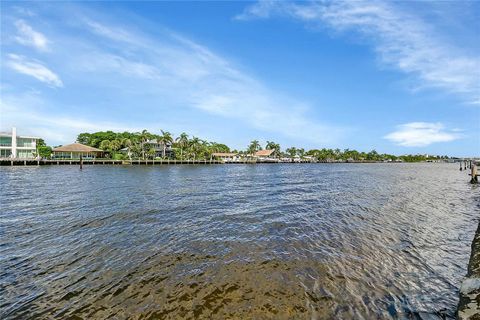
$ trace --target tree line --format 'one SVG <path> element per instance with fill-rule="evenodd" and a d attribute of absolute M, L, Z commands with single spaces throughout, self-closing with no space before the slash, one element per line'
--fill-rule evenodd
<path fill-rule="evenodd" d="M 251 141 L 245 150 L 232 150 L 225 144 L 209 141 L 183 133 L 176 137 L 167 131 L 160 130 L 161 134 L 154 134 L 146 130 L 139 132 L 124 132 L 102 131 L 92 133 L 84 132 L 77 135 L 77 142 L 86 145 L 104 150 L 107 157 L 115 159 L 155 159 L 156 151 L 149 142 L 155 142 L 163 146 L 161 158 L 172 158 L 180 160 L 198 160 L 211 159 L 213 153 L 235 153 L 247 157 L 252 155 L 263 148 L 258 140 Z M 327 148 L 306 150 L 303 148 L 289 147 L 282 151 L 280 144 L 273 141 L 267 141 L 264 148 L 269 150 L 274 150 L 273 157 L 280 158 L 301 158 L 310 157 L 320 161 L 392 161 L 417 162 L 429 160 L 448 159 L 448 156 L 411 155 L 404 155 L 398 156 L 385 153 L 381 154 L 374 150 L 367 152 L 362 152 L 350 149 L 331 149 Z M 41 141 L 39 152 L 40 156 L 47 158 L 52 150 Z M 172 152 L 167 153 L 167 146 L 171 146 Z M 126 148 L 128 152 L 120 152 Z"/>
<path fill-rule="evenodd" d="M 171 146 L 173 151 L 168 157 L 185 160 L 183 159 L 208 159 L 216 152 L 230 152 L 229 147 L 224 144 L 211 141 L 204 140 L 194 136 L 191 137 L 185 133 L 180 134 L 176 139 L 170 132 L 166 131 L 160 130 L 161 134 L 154 134 L 144 130 L 141 132 L 128 132 L 116 133 L 112 131 L 104 131 L 92 133 L 80 133 L 77 138 L 77 142 L 104 150 L 108 153 L 110 157 L 117 159 L 125 158 L 125 152 L 119 153 L 120 149 L 128 148 L 128 157 L 139 159 L 151 159 L 155 157 L 156 151 L 149 142 L 157 143 L 163 146 L 162 154 L 161 158 L 167 158 L 167 146 Z"/>
<path fill-rule="evenodd" d="M 375 150 L 368 152 L 360 152 L 356 150 L 346 149 L 330 149 L 326 148 L 318 149 L 312 149 L 307 151 L 303 148 L 289 147 L 283 153 L 279 144 L 268 140 L 264 149 L 274 150 L 277 157 L 293 158 L 296 157 L 302 158 L 311 157 L 319 161 L 396 161 L 400 160 L 406 162 L 418 162 L 432 160 L 448 159 L 448 156 L 416 155 L 404 155 L 398 156 L 384 153 L 380 154 Z M 247 148 L 247 154 L 252 154 L 262 149 L 262 148 L 258 140 L 253 140 Z"/>

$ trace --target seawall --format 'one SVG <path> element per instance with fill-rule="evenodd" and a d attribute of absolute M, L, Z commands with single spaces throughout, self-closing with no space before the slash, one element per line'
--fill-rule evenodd
<path fill-rule="evenodd" d="M 480 320 L 480 222 L 471 246 L 471 253 L 467 275 L 462 283 L 460 291 L 460 300 L 457 313 L 458 319 L 465 320 Z"/>

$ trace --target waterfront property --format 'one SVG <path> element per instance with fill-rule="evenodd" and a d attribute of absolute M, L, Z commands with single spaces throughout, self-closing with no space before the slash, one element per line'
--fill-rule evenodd
<path fill-rule="evenodd" d="M 52 159 L 79 159 L 81 155 L 82 159 L 94 159 L 102 156 L 104 152 L 103 150 L 78 143 L 74 143 L 72 144 L 66 145 L 55 148 L 52 151 Z"/>
<path fill-rule="evenodd" d="M 241 161 L 241 159 L 238 154 L 239 153 L 221 152 L 215 152 L 217 153 L 212 153 L 212 158 L 222 160 L 226 162 L 234 162 Z"/>
<path fill-rule="evenodd" d="M 272 149 L 267 149 L 265 150 L 260 150 L 255 153 L 253 157 L 257 159 L 257 161 L 266 162 L 278 162 L 278 156 L 276 151 Z"/>
<path fill-rule="evenodd" d="M 169 158 L 173 156 L 172 144 L 170 143 L 165 144 L 157 141 L 158 140 L 153 139 L 145 142 L 145 149 L 148 150 L 154 149 L 155 151 L 155 157 L 163 157 L 164 155 L 164 150 L 165 152 L 165 157 Z"/>
<path fill-rule="evenodd" d="M 165 158 L 173 158 L 174 156 L 174 152 L 172 148 L 172 144 L 170 143 L 165 144 L 154 139 L 152 139 L 143 143 L 143 144 L 145 151 L 154 150 L 154 154 L 153 156 L 154 158 L 158 158 L 163 157 L 165 152 Z M 132 155 L 132 151 L 129 146 L 121 149 L 120 148 L 119 152 L 125 154 L 130 158 Z"/>
<path fill-rule="evenodd" d="M 36 155 L 36 149 L 38 137 L 25 136 L 21 136 L 17 135 L 16 128 L 14 127 L 11 132 L 0 132 L 0 158 L 28 159 L 33 159 Z"/>

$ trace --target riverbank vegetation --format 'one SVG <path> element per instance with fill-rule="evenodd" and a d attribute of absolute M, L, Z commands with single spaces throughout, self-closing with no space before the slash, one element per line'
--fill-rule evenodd
<path fill-rule="evenodd" d="M 77 142 L 93 147 L 105 150 L 105 157 L 115 159 L 143 159 L 166 158 L 181 160 L 196 160 L 211 159 L 215 153 L 234 153 L 241 157 L 250 157 L 258 151 L 264 149 L 258 140 L 254 140 L 243 150 L 233 150 L 224 144 L 212 141 L 208 141 L 197 137 L 182 133 L 176 137 L 169 132 L 160 130 L 160 134 L 155 134 L 143 129 L 143 132 L 123 132 L 103 131 L 92 133 L 80 133 L 77 137 Z M 304 148 L 290 147 L 283 150 L 279 144 L 268 140 L 264 148 L 270 150 L 274 150 L 273 157 L 277 158 L 304 159 L 311 159 L 315 161 L 329 162 L 344 161 L 350 162 L 375 161 L 388 161 L 411 162 L 431 161 L 448 159 L 448 156 L 417 155 L 402 155 L 398 156 L 375 151 L 363 152 L 350 149 L 331 149 L 327 148 L 306 150 Z M 48 158 L 52 149 L 43 143 L 39 148 L 39 154 L 44 158 Z"/>

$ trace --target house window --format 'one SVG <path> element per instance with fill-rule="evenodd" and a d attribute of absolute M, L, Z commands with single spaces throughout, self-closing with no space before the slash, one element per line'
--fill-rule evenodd
<path fill-rule="evenodd" d="M 29 138 L 17 138 L 17 147 L 34 147 L 34 140 L 33 140 Z"/>
<path fill-rule="evenodd" d="M 10 137 L 0 137 L 0 146 L 5 146 L 10 147 L 12 143 L 12 138 Z"/>
<path fill-rule="evenodd" d="M 0 149 L 0 157 L 3 158 L 10 158 L 11 156 L 11 150 L 9 149 Z"/>

